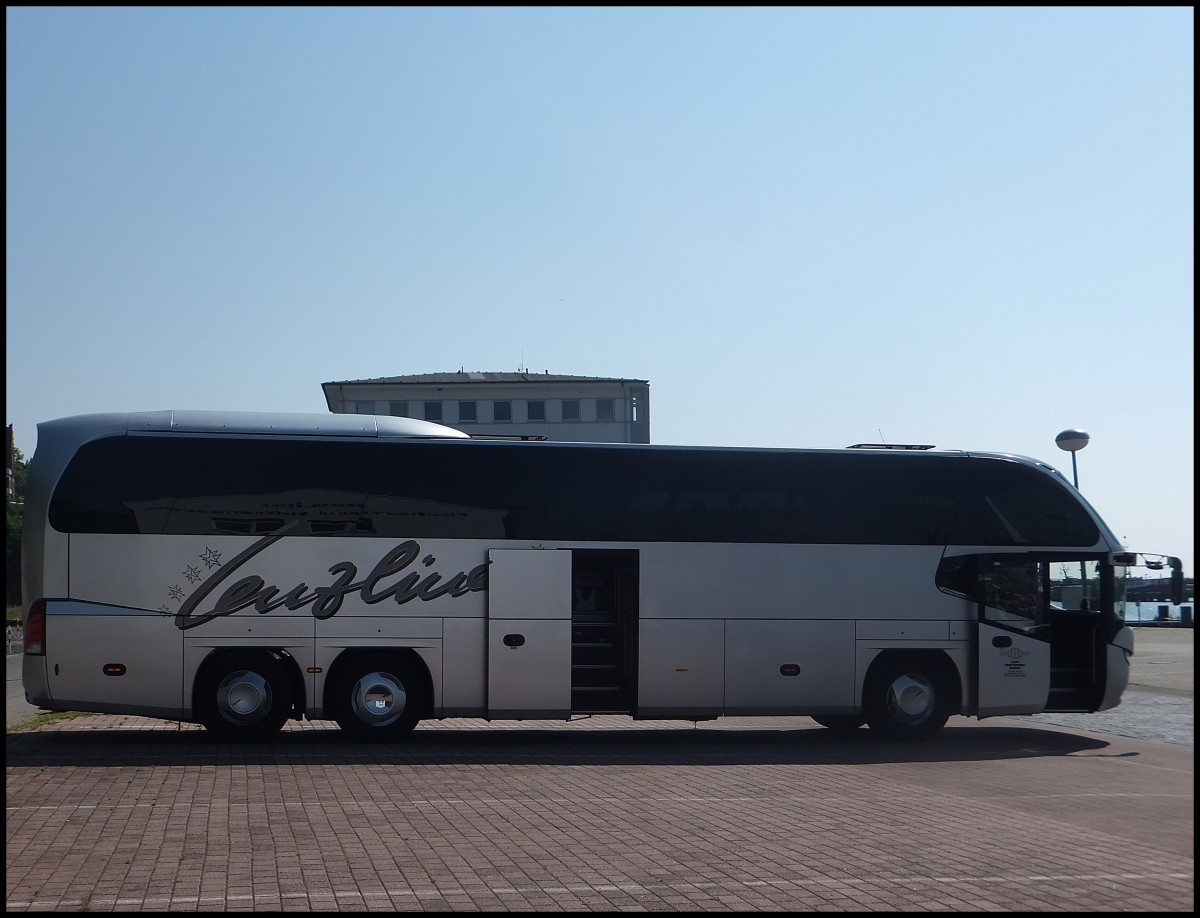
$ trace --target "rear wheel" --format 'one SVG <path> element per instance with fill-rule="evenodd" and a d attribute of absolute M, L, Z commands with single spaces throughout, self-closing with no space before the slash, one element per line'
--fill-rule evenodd
<path fill-rule="evenodd" d="M 206 664 L 197 680 L 195 702 L 197 718 L 211 732 L 222 739 L 233 742 L 258 742 L 270 739 L 278 733 L 289 717 L 292 705 L 292 687 L 284 664 L 270 653 L 254 651 L 240 651 L 218 656 Z"/>
<path fill-rule="evenodd" d="M 352 660 L 340 667 L 331 681 L 329 703 L 335 719 L 343 730 L 357 739 L 372 741 L 392 741 L 404 736 L 416 726 L 426 702 L 425 684 L 416 665 L 397 655 L 373 654 Z"/>
<path fill-rule="evenodd" d="M 934 657 L 906 656 L 885 659 L 873 666 L 864 689 L 864 710 L 871 729 L 890 739 L 907 740 L 924 739 L 936 734 L 944 725 L 950 713 L 952 700 L 952 683 L 943 662 Z"/>

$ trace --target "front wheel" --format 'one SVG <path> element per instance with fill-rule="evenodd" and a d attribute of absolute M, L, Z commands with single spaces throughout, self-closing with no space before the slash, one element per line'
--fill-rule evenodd
<path fill-rule="evenodd" d="M 948 719 L 952 700 L 952 684 L 945 667 L 932 657 L 913 656 L 887 659 L 873 667 L 864 688 L 864 709 L 867 721 L 872 730 L 889 739 L 906 740 L 925 739 L 937 733 Z"/>
<path fill-rule="evenodd" d="M 283 663 L 269 653 L 263 652 L 240 651 L 235 653 L 223 654 L 206 664 L 197 680 L 195 702 L 198 720 L 211 732 L 223 740 L 234 742 L 259 742 L 273 738 L 280 730 L 290 715 L 293 698 L 292 686 Z"/>
<path fill-rule="evenodd" d="M 383 654 L 373 654 L 352 660 L 341 667 L 331 681 L 329 702 L 334 718 L 345 732 L 360 740 L 389 741 L 397 739 L 411 731 L 418 722 L 425 703 L 425 687 L 416 666 L 399 656 Z"/>

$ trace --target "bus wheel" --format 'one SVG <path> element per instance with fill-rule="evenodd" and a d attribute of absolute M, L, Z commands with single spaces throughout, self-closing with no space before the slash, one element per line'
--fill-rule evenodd
<path fill-rule="evenodd" d="M 887 658 L 871 668 L 864 690 L 864 708 L 867 722 L 872 730 L 889 739 L 906 740 L 923 739 L 935 735 L 944 725 L 950 713 L 951 687 L 944 668 L 935 658 L 919 656 Z"/>
<path fill-rule="evenodd" d="M 858 715 L 812 715 L 811 718 L 820 725 L 832 731 L 839 733 L 846 733 L 856 730 L 866 722 L 865 717 Z"/>
<path fill-rule="evenodd" d="M 270 739 L 278 733 L 290 715 L 292 704 L 292 686 L 282 662 L 266 652 L 244 651 L 219 656 L 205 665 L 197 681 L 195 703 L 198 719 L 211 732 L 225 740 L 236 742 L 258 742 Z"/>
<path fill-rule="evenodd" d="M 411 731 L 416 725 L 424 706 L 424 684 L 415 666 L 397 655 L 373 654 L 353 659 L 339 669 L 331 682 L 331 709 L 338 724 L 345 732 L 360 740 L 389 741 L 397 739 Z"/>

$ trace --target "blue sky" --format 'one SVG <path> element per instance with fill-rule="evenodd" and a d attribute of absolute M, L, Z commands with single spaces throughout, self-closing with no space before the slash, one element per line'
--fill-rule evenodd
<path fill-rule="evenodd" d="M 182 408 L 325 411 L 321 382 L 428 372 L 529 370 L 650 380 L 653 442 L 826 448 L 882 440 L 1035 455 L 1072 474 L 1055 434 L 1078 426 L 1092 436 L 1078 460 L 1080 487 L 1131 549 L 1180 555 L 1194 573 L 1194 10 L 1189 7 L 1130 8 L 58 8 L 6 8 L 7 419 L 24 454 L 33 454 L 39 420 L 94 411 Z"/>

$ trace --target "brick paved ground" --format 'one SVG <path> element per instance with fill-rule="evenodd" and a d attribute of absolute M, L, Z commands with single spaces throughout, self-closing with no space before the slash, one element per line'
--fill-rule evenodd
<path fill-rule="evenodd" d="M 6 906 L 8 911 L 566 911 L 902 910 L 923 911 L 1191 911 L 1194 899 L 1193 748 L 1004 718 L 980 722 L 958 718 L 931 744 L 885 745 L 864 730 L 840 742 L 805 718 L 763 720 L 740 718 L 693 726 L 603 716 L 566 725 L 450 721 L 422 724 L 406 744 L 382 747 L 347 744 L 330 724 L 295 725 L 275 743 L 248 747 L 212 745 L 200 728 L 126 717 L 93 715 L 7 735 Z"/>

